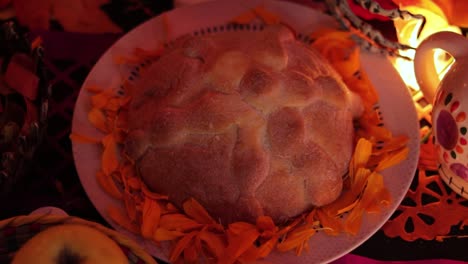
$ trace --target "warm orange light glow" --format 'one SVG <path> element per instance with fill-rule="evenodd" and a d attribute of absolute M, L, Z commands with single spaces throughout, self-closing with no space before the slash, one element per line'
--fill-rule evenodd
<path fill-rule="evenodd" d="M 459 28 L 455 26 L 449 25 L 446 18 L 442 15 L 427 9 L 413 6 L 404 7 L 404 9 L 414 14 L 420 14 L 426 17 L 426 24 L 418 39 L 417 34 L 422 22 L 423 21 L 415 19 L 409 21 L 395 20 L 395 25 L 399 42 L 415 48 L 420 44 L 420 42 L 430 35 L 440 31 L 449 31 L 457 33 L 461 32 Z M 406 84 L 413 89 L 419 90 L 419 87 L 416 81 L 412 61 L 401 58 L 393 58 L 392 62 Z M 441 80 L 450 67 L 453 60 L 448 54 L 441 50 L 437 50 L 435 53 L 435 66 L 439 74 Z M 400 55 L 413 59 L 415 52 L 414 50 L 408 50 L 404 51 L 400 51 Z"/>

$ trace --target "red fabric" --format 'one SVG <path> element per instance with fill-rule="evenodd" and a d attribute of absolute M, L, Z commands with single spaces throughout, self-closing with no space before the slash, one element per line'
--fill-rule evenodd
<path fill-rule="evenodd" d="M 354 0 L 347 0 L 352 11 L 357 15 L 362 18 L 366 20 L 375 20 L 386 21 L 391 20 L 388 18 L 380 15 L 374 14 L 355 3 Z M 391 0 L 373 0 L 376 2 L 380 4 L 382 8 L 387 9 L 394 9 L 399 7 Z"/>
<path fill-rule="evenodd" d="M 11 0 L 0 0 L 0 8 L 4 8 L 8 6 L 11 2 Z"/>

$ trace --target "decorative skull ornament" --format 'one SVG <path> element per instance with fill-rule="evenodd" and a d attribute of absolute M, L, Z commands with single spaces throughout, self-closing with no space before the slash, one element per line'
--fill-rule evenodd
<path fill-rule="evenodd" d="M 420 87 L 424 95 L 428 101 L 433 102 L 432 121 L 435 141 L 434 144 L 439 164 L 439 171 L 441 176 L 448 185 L 455 191 L 464 197 L 468 197 L 468 120 L 467 116 L 468 108 L 468 41 L 464 36 L 449 32 L 440 32 L 430 36 L 421 43 L 416 52 L 414 64 L 416 76 Z M 434 66 L 434 49 L 438 48 L 443 49 L 455 58 L 455 62 L 442 80 L 439 83 L 439 78 Z"/>

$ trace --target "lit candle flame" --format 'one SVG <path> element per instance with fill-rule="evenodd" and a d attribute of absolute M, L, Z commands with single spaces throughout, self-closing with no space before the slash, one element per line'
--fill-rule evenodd
<path fill-rule="evenodd" d="M 423 39 L 437 32 L 444 31 L 450 31 L 460 34 L 461 32 L 459 28 L 455 26 L 449 25 L 446 18 L 442 14 L 438 14 L 428 9 L 414 6 L 409 6 L 404 8 L 406 10 L 414 14 L 420 14 L 426 17 L 426 23 L 418 39 L 418 32 L 423 21 L 416 19 L 405 21 L 399 20 L 395 21 L 395 27 L 397 31 L 398 41 L 403 44 L 416 48 L 417 48 Z M 401 76 L 406 85 L 415 90 L 420 90 L 415 77 L 412 58 L 414 60 L 415 50 L 410 49 L 408 50 L 401 50 L 400 55 L 410 58 L 412 60 L 408 60 L 403 58 L 396 58 L 392 59 L 393 64 Z M 436 50 L 434 56 L 436 69 L 439 74 L 439 78 L 441 80 L 450 67 L 453 60 L 447 53 L 441 50 Z"/>

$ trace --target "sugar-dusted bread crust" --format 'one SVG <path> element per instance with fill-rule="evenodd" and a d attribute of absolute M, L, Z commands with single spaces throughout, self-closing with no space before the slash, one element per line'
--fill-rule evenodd
<path fill-rule="evenodd" d="M 213 216 L 225 223 L 241 220 L 253 221 L 259 215 L 269 215 L 277 222 L 285 221 L 315 206 L 321 206 L 336 200 L 342 189 L 342 176 L 346 173 L 353 147 L 353 117 L 358 112 L 352 95 L 335 72 L 316 51 L 312 50 L 296 40 L 293 34 L 286 27 L 270 26 L 259 32 L 228 32 L 202 37 L 185 36 L 175 41 L 159 60 L 149 67 L 131 91 L 132 100 L 129 111 L 130 134 L 125 143 L 125 150 L 128 156 L 135 161 L 139 174 L 150 189 L 159 193 L 168 194 L 171 201 L 180 206 L 188 198 L 192 197 L 199 201 Z"/>

